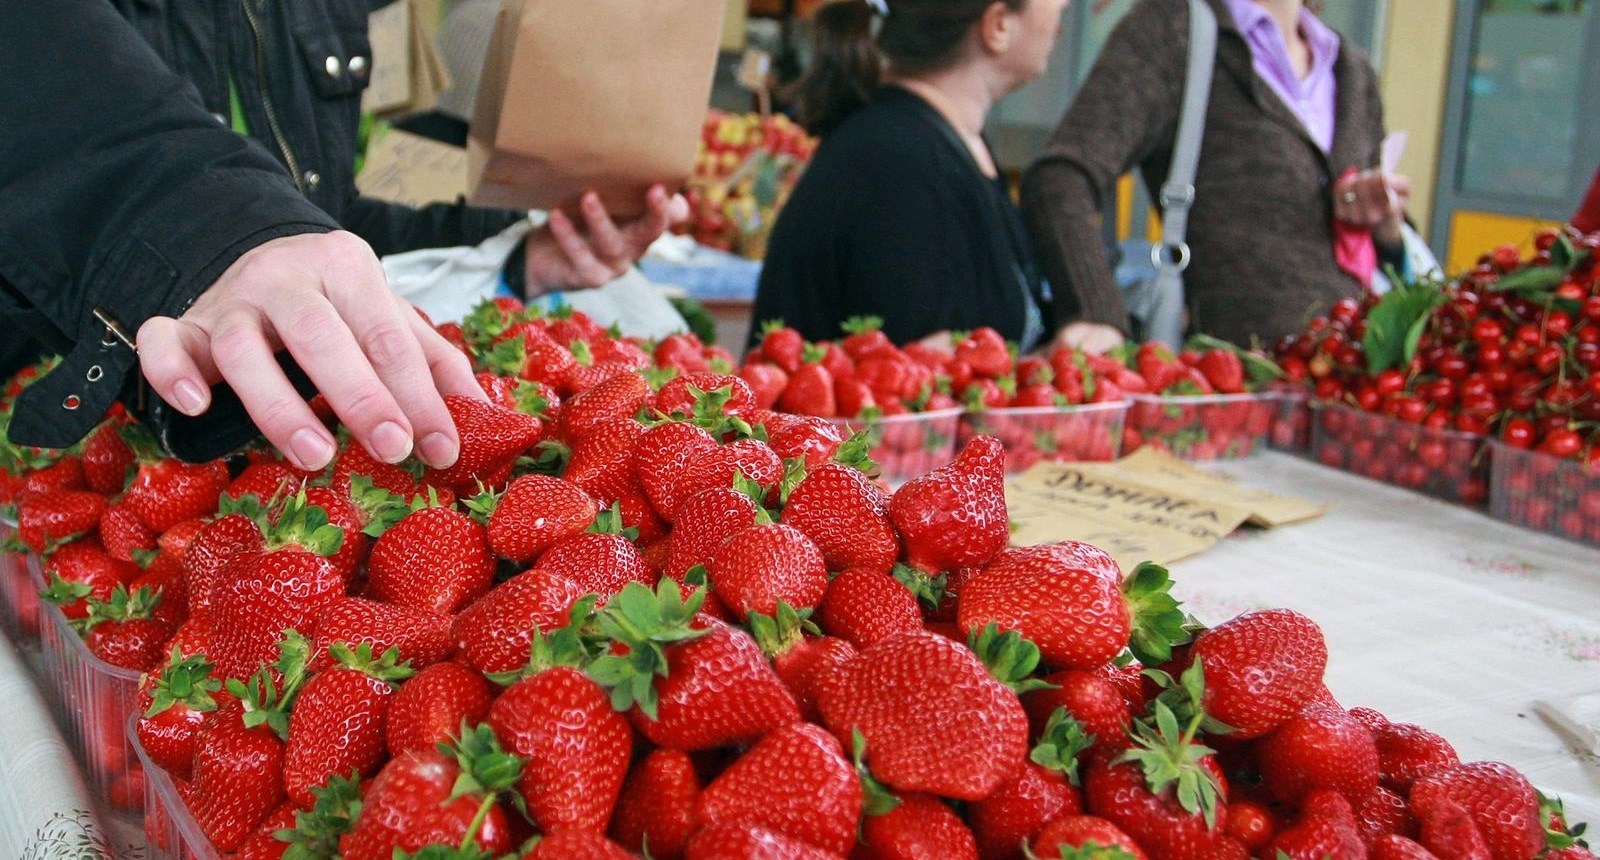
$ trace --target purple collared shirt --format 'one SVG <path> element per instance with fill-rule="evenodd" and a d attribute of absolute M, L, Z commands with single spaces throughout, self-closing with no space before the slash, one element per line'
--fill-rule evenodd
<path fill-rule="evenodd" d="M 1315 143 L 1326 153 L 1331 149 L 1335 124 L 1335 100 L 1337 84 L 1334 69 L 1340 45 L 1340 36 L 1308 10 L 1302 10 L 1298 29 L 1308 43 L 1312 57 L 1310 71 L 1305 78 L 1298 77 L 1281 31 L 1269 13 L 1254 0 L 1224 0 L 1251 50 L 1254 70 L 1303 123 Z"/>

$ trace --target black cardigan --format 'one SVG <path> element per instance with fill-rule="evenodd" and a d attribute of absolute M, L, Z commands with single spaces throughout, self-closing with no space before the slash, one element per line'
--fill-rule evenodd
<path fill-rule="evenodd" d="M 901 345 L 942 330 L 967 330 L 988 324 L 1013 341 L 1023 336 L 1029 303 L 1041 307 L 1043 292 L 1019 216 L 1001 180 L 986 177 L 948 123 L 923 99 L 901 88 L 888 86 L 824 140 L 777 222 L 770 241 L 756 302 L 755 321 L 781 319 L 810 340 L 838 338 L 842 321 L 857 314 L 883 317 L 887 335 Z"/>

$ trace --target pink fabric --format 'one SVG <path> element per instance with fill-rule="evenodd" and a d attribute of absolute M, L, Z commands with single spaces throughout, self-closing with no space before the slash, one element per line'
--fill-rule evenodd
<path fill-rule="evenodd" d="M 1377 271 L 1378 261 L 1376 246 L 1370 229 L 1350 224 L 1333 217 L 1333 235 L 1336 264 L 1365 286 L 1370 286 Z M 1356 173 L 1356 169 L 1350 168 L 1339 179 L 1342 180 Z"/>
<path fill-rule="evenodd" d="M 1303 80 L 1297 75 L 1281 30 L 1268 12 L 1254 0 L 1225 0 L 1230 12 L 1251 50 L 1254 70 L 1303 123 L 1314 142 L 1325 152 L 1330 151 L 1334 133 L 1337 83 L 1334 68 L 1340 48 L 1340 36 L 1309 11 L 1302 10 L 1299 23 L 1300 34 L 1306 39 L 1312 55 L 1311 68 Z"/>

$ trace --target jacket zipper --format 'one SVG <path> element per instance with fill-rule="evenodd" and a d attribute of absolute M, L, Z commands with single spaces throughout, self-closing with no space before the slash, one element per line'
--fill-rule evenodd
<path fill-rule="evenodd" d="M 284 158 L 296 188 L 302 193 L 306 193 L 296 159 L 283 133 L 275 110 L 269 95 L 266 77 L 266 57 L 260 24 L 252 5 L 253 0 L 242 0 L 242 6 L 253 36 L 257 65 L 257 80 L 259 92 L 265 111 L 270 132 Z"/>

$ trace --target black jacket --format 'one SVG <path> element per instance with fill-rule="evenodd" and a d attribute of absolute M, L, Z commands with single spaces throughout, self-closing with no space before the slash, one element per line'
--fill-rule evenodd
<path fill-rule="evenodd" d="M 372 62 L 365 24 L 370 0 L 5 0 L 0 3 L 0 332 L 0 372 L 8 373 L 44 352 L 66 353 L 64 365 L 29 391 L 11 425 L 13 441 L 59 447 L 79 439 L 117 397 L 148 408 L 146 417 L 178 455 L 216 457 L 256 435 L 231 393 L 222 390 L 210 415 L 187 420 L 138 389 L 135 355 L 106 326 L 107 319 L 130 336 L 151 315 L 177 316 L 240 255 L 271 238 L 343 227 L 365 238 L 379 255 L 424 247 L 477 243 L 518 219 L 518 213 L 441 204 L 419 210 L 358 197 L 353 176 L 361 97 Z M 230 131 L 230 77 L 250 139 Z"/>

